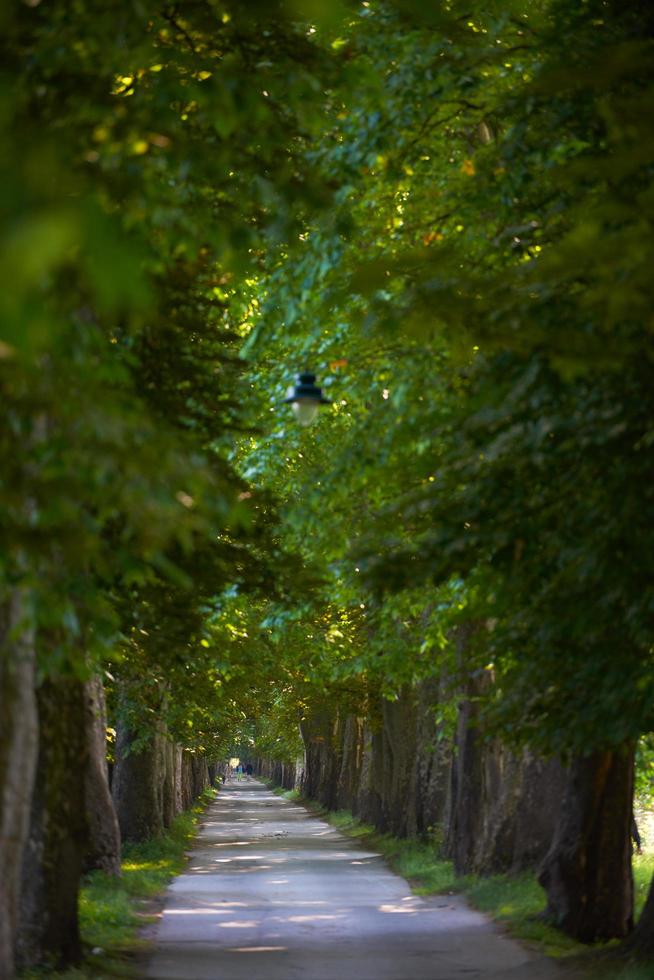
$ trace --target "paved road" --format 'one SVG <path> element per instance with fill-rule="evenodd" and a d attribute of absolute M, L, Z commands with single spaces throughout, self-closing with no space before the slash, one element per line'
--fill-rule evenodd
<path fill-rule="evenodd" d="M 206 813 L 187 871 L 174 880 L 168 892 L 146 976 L 160 980 L 424 980 L 469 980 L 479 977 L 501 980 L 550 980 L 561 975 L 549 962 L 537 962 L 456 896 L 437 896 L 426 899 L 412 895 L 407 882 L 388 870 L 381 858 L 309 814 L 303 807 L 277 797 L 256 781 L 228 784 Z"/>

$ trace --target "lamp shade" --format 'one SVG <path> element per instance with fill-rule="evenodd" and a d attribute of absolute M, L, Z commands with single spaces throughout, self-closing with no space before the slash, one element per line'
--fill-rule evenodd
<path fill-rule="evenodd" d="M 309 426 L 316 418 L 320 405 L 331 404 L 330 400 L 324 397 L 320 388 L 315 385 L 315 373 L 304 372 L 297 375 L 295 384 L 288 388 L 285 403 L 290 404 L 300 425 Z"/>

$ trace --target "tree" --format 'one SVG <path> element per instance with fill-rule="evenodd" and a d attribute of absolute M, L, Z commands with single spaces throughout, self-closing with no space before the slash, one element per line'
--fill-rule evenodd
<path fill-rule="evenodd" d="M 348 406 L 388 394 L 394 437 L 378 431 L 372 411 L 363 427 L 351 422 L 341 458 L 360 462 L 361 483 L 347 476 L 342 496 L 388 472 L 377 464 L 380 446 L 395 438 L 396 485 L 389 484 L 386 510 L 370 519 L 368 540 L 352 543 L 347 557 L 380 589 L 464 580 L 472 614 L 493 627 L 480 635 L 478 664 L 493 663 L 496 676 L 485 715 L 506 738 L 551 752 L 580 753 L 617 778 L 606 786 L 615 864 L 605 861 L 590 839 L 579 842 L 589 867 L 605 869 L 606 881 L 567 881 L 566 902 L 595 909 L 594 921 L 576 935 L 623 935 L 629 927 L 631 895 L 627 834 L 631 789 L 629 744 L 651 727 L 651 594 L 641 583 L 652 579 L 649 555 L 651 366 L 648 355 L 651 166 L 643 110 L 651 95 L 651 15 L 639 4 L 570 4 L 562 2 L 454 10 L 444 5 L 424 13 L 411 4 L 368 6 L 347 37 L 350 50 L 364 55 L 364 84 L 334 126 L 338 138 L 314 154 L 326 169 L 347 177 L 340 208 L 327 222 L 310 221 L 300 244 L 290 245 L 265 283 L 264 327 L 295 332 L 286 349 L 341 364 L 355 351 L 362 384 L 348 378 Z M 432 357 L 428 384 L 414 361 L 394 356 L 391 372 L 370 384 L 371 367 L 384 345 L 397 352 L 411 346 Z M 305 520 L 313 533 L 321 505 L 314 490 L 304 505 Z M 332 491 L 328 478 L 320 480 L 320 496 Z"/>
<path fill-rule="evenodd" d="M 2 389 L 6 411 L 0 441 L 3 469 L 1 604 L 3 613 L 4 716 L 10 723 L 2 742 L 2 855 L 10 847 L 18 854 L 25 835 L 36 748 L 34 681 L 38 646 L 39 676 L 76 676 L 80 685 L 115 643 L 121 624 L 120 596 L 135 589 L 165 592 L 167 581 L 190 589 L 194 579 L 182 570 L 216 546 L 223 568 L 234 553 L 215 544 L 226 528 L 247 521 L 242 485 L 225 461 L 224 434 L 235 422 L 227 329 L 221 314 L 220 286 L 247 264 L 251 243 L 293 224 L 294 199 L 320 201 L 325 195 L 307 170 L 296 168 L 294 146 L 319 119 L 322 90 L 314 74 L 329 66 L 304 29 L 279 8 L 246 12 L 241 5 L 194 4 L 184 11 L 151 5 L 123 9 L 92 2 L 54 11 L 24 6 L 3 15 L 3 99 L 11 135 L 2 159 L 3 199 L 8 215 L 0 273 L 3 282 Z M 11 860 L 3 877 L 1 973 L 11 976 L 19 862 Z M 77 938 L 51 936 L 50 953 L 68 961 L 78 955 Z M 286 104 L 270 99 L 268 90 L 281 79 L 294 81 Z M 317 92 L 313 117 L 306 97 Z M 65 902 L 74 904 L 76 888 L 70 887 Z M 16 792 L 19 769 L 26 793 Z M 216 378 L 222 391 L 212 399 Z"/>

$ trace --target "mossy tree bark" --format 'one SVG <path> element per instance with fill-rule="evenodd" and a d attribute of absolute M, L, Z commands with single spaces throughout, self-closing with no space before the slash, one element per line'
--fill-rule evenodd
<path fill-rule="evenodd" d="M 417 832 L 417 706 L 415 690 L 405 687 L 396 701 L 383 701 L 382 708 L 383 782 L 382 789 L 382 824 L 379 829 L 401 837 L 414 836 Z"/>
<path fill-rule="evenodd" d="M 336 805 L 338 809 L 349 809 L 354 811 L 360 783 L 363 753 L 363 730 L 364 724 L 363 719 L 349 714 L 345 719 L 342 728 L 342 740 L 341 763 L 338 776 Z"/>
<path fill-rule="evenodd" d="M 117 727 L 116 750 L 116 760 L 112 783 L 112 795 L 123 841 L 136 842 L 147 840 L 160 835 L 164 828 L 163 800 L 162 787 L 164 762 L 160 737 L 154 734 L 145 742 L 121 723 Z"/>
<path fill-rule="evenodd" d="M 451 739 L 445 736 L 442 725 L 437 724 L 435 713 L 441 691 L 441 682 L 437 679 L 430 679 L 421 682 L 418 686 L 417 719 L 417 735 L 416 773 L 417 783 L 416 806 L 416 826 L 419 834 L 439 833 L 442 827 L 449 798 L 449 784 L 452 759 L 452 746 Z"/>
<path fill-rule="evenodd" d="M 381 731 L 381 718 L 375 717 L 368 719 L 363 729 L 363 745 L 359 786 L 354 813 L 364 822 L 369 823 L 376 827 L 380 827 L 383 819 L 383 800 L 382 796 L 384 757 L 383 752 L 383 741 Z"/>
<path fill-rule="evenodd" d="M 453 860 L 457 874 L 489 874 L 519 871 L 538 867 L 548 852 L 557 828 L 560 805 L 566 783 L 566 772 L 557 760 L 544 760 L 526 751 L 519 755 L 510 751 L 497 740 L 486 740 L 481 730 L 476 698 L 490 682 L 490 678 L 469 679 L 463 700 L 459 704 L 459 714 L 451 765 L 451 787 L 444 853 Z"/>
<path fill-rule="evenodd" d="M 181 813 L 184 808 L 183 783 L 183 759 L 184 753 L 180 745 L 174 745 L 174 804 L 175 814 Z"/>
<path fill-rule="evenodd" d="M 180 773 L 181 785 L 181 793 L 182 809 L 187 810 L 192 806 L 193 800 L 193 776 L 191 758 L 189 753 L 182 750 L 181 755 L 181 769 Z"/>
<path fill-rule="evenodd" d="M 317 800 L 329 809 L 334 809 L 336 805 L 341 758 L 341 750 L 340 737 L 342 724 L 337 714 L 325 711 L 315 713 L 301 721 L 300 729 L 305 748 L 305 764 L 302 791 L 307 797 Z"/>
<path fill-rule="evenodd" d="M 518 797 L 512 832 L 512 857 L 510 867 L 500 870 L 509 870 L 514 873 L 538 867 L 548 852 L 558 825 L 559 813 L 567 779 L 567 772 L 556 757 L 546 760 L 525 751 L 520 759 L 519 779 L 513 795 Z"/>
<path fill-rule="evenodd" d="M 206 760 L 203 756 L 195 753 L 191 753 L 192 792 L 193 802 L 200 797 L 209 784 L 208 768 Z"/>
<path fill-rule="evenodd" d="M 89 846 L 85 864 L 86 870 L 98 869 L 113 875 L 120 875 L 120 863 L 121 843 L 119 826 L 109 787 L 106 751 L 106 714 L 104 689 L 101 677 L 95 677 L 86 682 L 84 690 L 86 740 L 88 747 L 88 760 L 85 776 L 85 788 L 86 810 L 89 832 Z"/>
<path fill-rule="evenodd" d="M 632 816 L 634 751 L 630 745 L 577 758 L 571 763 L 558 829 L 539 876 L 539 881 L 546 891 L 548 900 L 547 914 L 561 929 L 582 942 L 626 937 L 633 927 L 633 883 L 631 869 L 630 829 Z"/>
<path fill-rule="evenodd" d="M 81 956 L 78 916 L 78 892 L 88 840 L 85 800 L 85 775 L 88 757 L 85 721 L 86 708 L 84 683 L 74 678 L 46 679 L 37 692 L 40 734 L 37 777 L 33 796 L 29 837 L 23 853 L 23 873 L 17 953 L 20 964 L 25 967 L 48 961 L 59 967 L 77 963 Z"/>
<path fill-rule="evenodd" d="M 14 958 L 20 897 L 22 856 L 29 830 L 30 812 L 38 749 L 38 718 L 35 691 L 35 646 L 33 630 L 24 625 L 25 595 L 17 588 L 12 595 L 0 605 L 0 914 L 0 977 L 11 978 L 14 974 Z"/>
<path fill-rule="evenodd" d="M 480 800 L 484 778 L 484 768 L 483 749 L 478 730 L 478 712 L 475 703 L 472 699 L 474 682 L 470 681 L 464 698 L 459 705 L 457 727 L 455 739 L 455 755 L 451 770 L 449 817 L 445 835 L 445 854 L 453 860 L 455 870 L 458 875 L 469 873 L 473 865 L 475 846 L 482 832 L 482 808 Z"/>
<path fill-rule="evenodd" d="M 176 788 L 175 784 L 176 774 L 176 745 L 170 740 L 166 740 L 163 746 L 163 767 L 164 771 L 163 778 L 162 817 L 163 823 L 165 828 L 169 828 L 171 824 L 178 812 L 176 804 Z"/>

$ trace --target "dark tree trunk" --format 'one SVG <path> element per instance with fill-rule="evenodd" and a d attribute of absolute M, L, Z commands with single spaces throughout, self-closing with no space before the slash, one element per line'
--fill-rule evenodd
<path fill-rule="evenodd" d="M 456 752 L 451 771 L 449 817 L 445 840 L 445 854 L 453 860 L 456 873 L 460 875 L 469 873 L 474 863 L 475 847 L 482 832 L 483 820 L 483 811 L 481 802 L 484 779 L 484 765 L 483 748 L 477 725 L 477 704 L 469 698 L 473 692 L 471 681 L 465 699 L 460 703 L 455 741 Z"/>
<path fill-rule="evenodd" d="M 22 966 L 30 966 L 45 961 L 64 966 L 78 962 L 81 954 L 78 918 L 78 892 L 88 840 L 85 806 L 85 775 L 88 753 L 85 724 L 86 709 L 83 683 L 75 679 L 45 680 L 37 692 L 40 732 L 37 778 L 33 796 L 30 835 L 23 854 L 23 882 L 17 950 L 17 958 Z"/>
<path fill-rule="evenodd" d="M 176 773 L 176 747 L 172 741 L 166 738 L 163 748 L 163 760 L 164 764 L 163 783 L 162 814 L 163 824 L 166 829 L 170 827 L 177 813 L 176 806 L 176 789 L 175 785 Z"/>
<path fill-rule="evenodd" d="M 363 753 L 363 720 L 353 715 L 347 715 L 343 726 L 342 735 L 341 763 L 338 779 L 336 805 L 338 809 L 346 809 L 354 811 L 360 783 Z"/>
<path fill-rule="evenodd" d="M 282 762 L 281 780 L 280 785 L 287 790 L 292 790 L 296 788 L 297 782 L 297 766 L 295 762 Z"/>
<path fill-rule="evenodd" d="M 525 752 L 520 755 L 513 754 L 497 740 L 488 741 L 480 727 L 479 702 L 493 684 L 492 673 L 486 671 L 469 676 L 461 693 L 450 772 L 450 790 L 444 846 L 445 856 L 452 857 L 457 874 L 489 874 L 535 868 L 547 854 L 558 824 L 558 816 L 566 778 L 565 772 L 556 760 L 545 761 Z M 480 624 L 470 623 L 456 631 L 457 662 L 463 671 L 466 667 L 469 645 Z"/>
<path fill-rule="evenodd" d="M 187 751 L 182 751 L 181 756 L 181 794 L 182 810 L 187 810 L 193 805 L 193 779 L 191 757 Z"/>
<path fill-rule="evenodd" d="M 163 766 L 162 754 L 158 736 L 152 735 L 147 743 L 133 750 L 136 734 L 119 722 L 116 743 L 116 761 L 112 783 L 112 795 L 123 841 L 135 842 L 142 841 L 161 835 L 163 828 L 162 770 Z"/>
<path fill-rule="evenodd" d="M 481 831 L 482 819 L 482 810 L 480 802 L 484 775 L 483 745 L 478 732 L 478 718 L 477 695 L 491 682 L 489 677 L 477 678 L 468 677 L 464 688 L 461 692 L 454 742 L 444 833 L 443 854 L 453 860 L 456 874 L 464 874 L 470 871 L 473 863 L 475 843 Z M 458 667 L 462 672 L 466 669 L 469 643 L 480 624 L 470 622 L 455 630 L 454 638 Z"/>
<path fill-rule="evenodd" d="M 582 942 L 625 937 L 633 927 L 633 883 L 631 871 L 630 831 L 633 797 L 633 748 L 624 747 L 611 751 L 599 752 L 575 759 L 570 767 L 559 825 L 538 879 L 548 894 L 547 914 L 561 929 Z"/>
<path fill-rule="evenodd" d="M 191 805 L 202 795 L 208 784 L 208 772 L 206 760 L 203 756 L 191 752 L 192 793 L 192 800 Z"/>
<path fill-rule="evenodd" d="M 417 829 L 417 709 L 415 692 L 406 687 L 396 701 L 384 701 L 382 705 L 383 771 L 382 794 L 382 823 L 379 829 L 400 837 L 415 836 Z"/>
<path fill-rule="evenodd" d="M 449 784 L 452 759 L 452 747 L 451 740 L 444 737 L 435 720 L 435 710 L 440 694 L 440 680 L 425 680 L 418 685 L 416 774 L 417 782 L 416 809 L 416 822 L 418 834 L 432 834 L 441 830 L 443 823 L 449 796 Z"/>
<path fill-rule="evenodd" d="M 265 779 L 269 779 L 286 790 L 300 790 L 303 784 L 304 758 L 300 757 L 293 761 L 282 762 L 266 757 L 253 759 L 254 774 Z M 221 774 L 226 773 L 226 764 L 217 766 L 217 770 Z"/>
<path fill-rule="evenodd" d="M 180 745 L 174 744 L 174 802 L 175 816 L 184 810 L 183 793 L 183 751 Z"/>
<path fill-rule="evenodd" d="M 383 741 L 381 730 L 381 720 L 376 718 L 366 721 L 363 734 L 363 745 L 360 780 L 355 813 L 364 822 L 369 823 L 378 828 L 382 827 L 383 819 L 383 807 L 382 788 L 384 781 L 384 764 Z"/>
<path fill-rule="evenodd" d="M 518 805 L 515 813 L 512 858 L 510 869 L 514 873 L 539 867 L 547 854 L 557 828 L 568 773 L 557 759 L 543 759 L 525 752 L 521 759 Z"/>
<path fill-rule="evenodd" d="M 338 780 L 340 768 L 340 723 L 338 717 L 325 711 L 301 720 L 300 729 L 305 749 L 305 766 L 302 791 L 305 796 L 318 801 L 329 809 L 334 809 L 336 805 Z"/>
<path fill-rule="evenodd" d="M 0 976 L 9 980 L 14 974 L 14 951 L 16 940 L 21 882 L 22 855 L 29 831 L 30 812 L 38 749 L 38 719 L 35 692 L 35 648 L 33 631 L 22 624 L 24 613 L 24 595 L 16 589 L 11 597 L 0 606 Z"/>
<path fill-rule="evenodd" d="M 120 853 L 121 847 L 119 826 L 109 788 L 106 752 L 106 715 L 103 682 L 98 676 L 85 683 L 85 715 L 86 739 L 89 749 L 85 780 L 86 811 L 89 830 L 89 848 L 85 864 L 85 870 L 97 869 L 113 875 L 120 875 Z"/>

